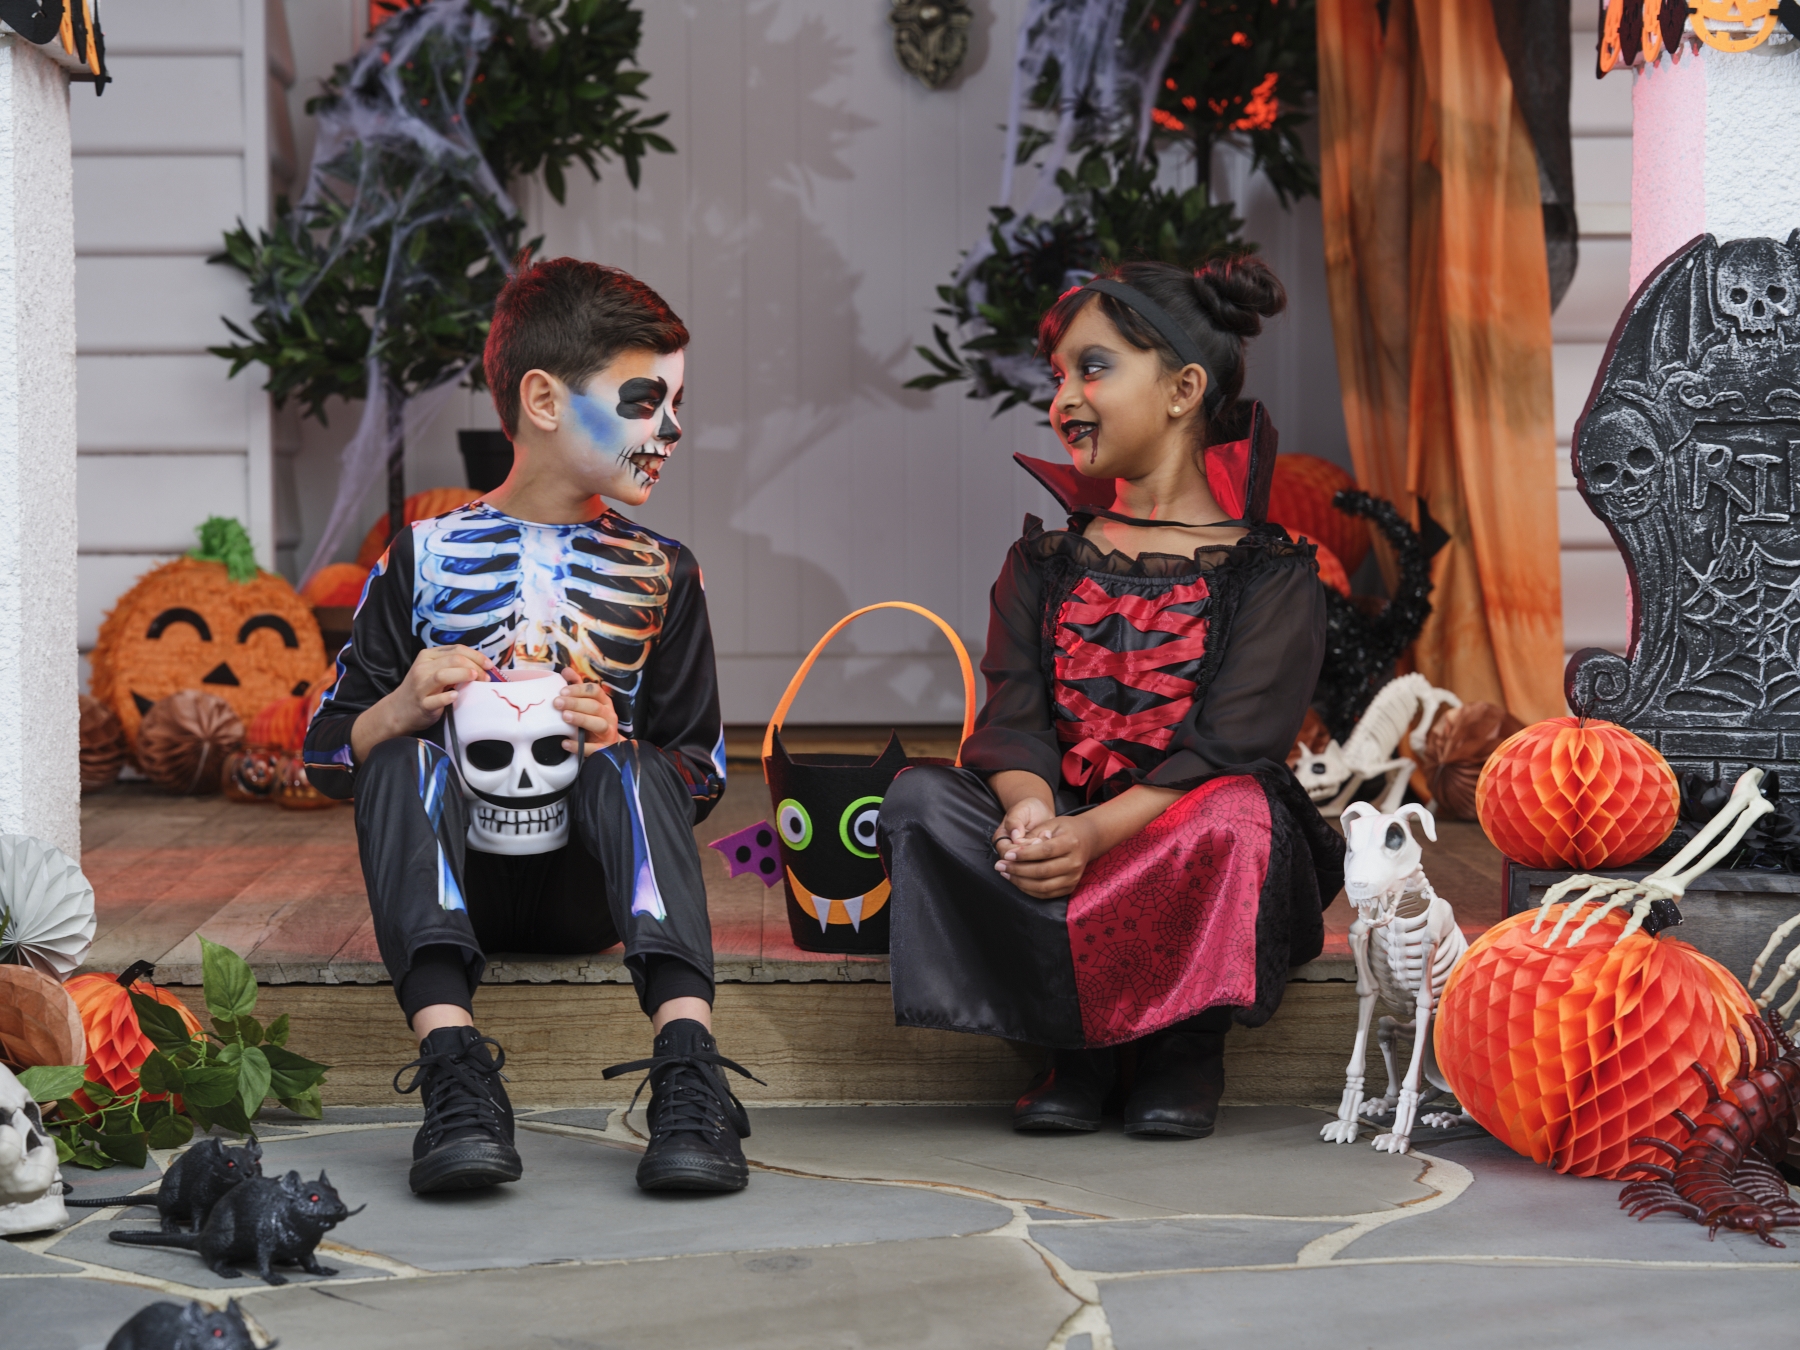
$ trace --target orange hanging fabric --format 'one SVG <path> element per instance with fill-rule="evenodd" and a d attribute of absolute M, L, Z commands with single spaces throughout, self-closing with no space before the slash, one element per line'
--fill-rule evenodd
<path fill-rule="evenodd" d="M 1349 444 L 1361 485 L 1413 516 L 1420 498 L 1451 539 L 1433 562 L 1433 612 L 1414 650 L 1419 671 L 1468 700 L 1499 702 L 1529 722 L 1563 712 L 1560 551 L 1557 521 L 1549 285 L 1537 161 L 1486 3 L 1450 0 L 1391 0 L 1385 30 L 1374 0 L 1318 0 L 1323 211 L 1329 284 Z"/>

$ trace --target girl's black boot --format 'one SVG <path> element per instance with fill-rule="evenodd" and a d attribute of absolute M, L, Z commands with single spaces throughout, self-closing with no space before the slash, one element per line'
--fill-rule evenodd
<path fill-rule="evenodd" d="M 1135 1083 L 1124 1107 L 1124 1133 L 1141 1137 L 1204 1138 L 1213 1132 L 1224 1085 L 1223 1047 L 1228 1015 L 1218 1016 L 1211 1010 L 1139 1042 Z"/>
<path fill-rule="evenodd" d="M 1117 1058 L 1115 1049 L 1053 1050 L 1051 1066 L 1035 1080 L 1014 1105 L 1014 1128 L 1021 1131 L 1095 1131 L 1100 1128 L 1103 1106 L 1117 1078 Z"/>

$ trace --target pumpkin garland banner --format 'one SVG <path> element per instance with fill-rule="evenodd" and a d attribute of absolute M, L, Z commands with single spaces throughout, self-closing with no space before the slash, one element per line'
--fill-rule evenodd
<path fill-rule="evenodd" d="M 149 1149 L 181 1147 L 197 1132 L 218 1126 L 236 1134 L 254 1136 L 253 1122 L 269 1097 L 309 1120 L 322 1118 L 321 1086 L 329 1067 L 288 1050 L 289 1018 L 284 1013 L 265 1025 L 255 1017 L 259 986 L 243 957 L 202 937 L 203 993 L 212 1028 L 207 1031 L 174 994 L 149 984 L 150 963 L 138 962 L 120 975 L 80 975 L 66 985 L 80 1012 L 87 1039 L 88 1063 L 32 1067 L 17 1076 L 36 1102 L 50 1104 L 43 1117 L 62 1163 L 98 1169 L 116 1165 L 144 1167 Z"/>

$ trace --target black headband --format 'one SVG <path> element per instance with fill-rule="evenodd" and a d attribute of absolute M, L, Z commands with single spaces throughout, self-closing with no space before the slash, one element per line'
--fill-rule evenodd
<path fill-rule="evenodd" d="M 1203 402 L 1211 410 L 1223 399 L 1221 387 L 1193 338 L 1160 306 L 1142 292 L 1122 282 L 1112 279 L 1096 278 L 1086 282 L 1082 289 L 1102 293 L 1123 303 L 1143 317 L 1166 341 L 1184 365 L 1198 365 L 1207 375 L 1207 389 Z"/>

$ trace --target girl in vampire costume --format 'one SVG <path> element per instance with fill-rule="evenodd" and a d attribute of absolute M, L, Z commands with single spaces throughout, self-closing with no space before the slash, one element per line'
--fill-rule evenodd
<path fill-rule="evenodd" d="M 1244 341 L 1285 304 L 1280 283 L 1259 260 L 1242 257 L 1190 273 L 1162 263 L 1128 263 L 1063 296 L 1043 319 L 1039 340 L 1059 383 L 1050 419 L 1075 467 L 1020 459 L 1069 511 L 1068 528 L 1050 531 L 1030 515 L 993 588 L 985 671 L 989 694 L 958 767 L 918 766 L 899 773 L 881 808 L 879 841 L 891 882 L 893 998 L 899 1023 L 1005 1037 L 1051 1048 L 1050 1064 L 1014 1107 L 1019 1130 L 1096 1130 L 1118 1074 L 1118 1046 L 1136 1044 L 1136 1079 L 1123 1108 L 1127 1133 L 1200 1138 L 1211 1133 L 1223 1087 L 1222 1046 L 1230 1021 L 1259 1026 L 1275 1012 L 1292 966 L 1316 957 L 1323 944 L 1322 911 L 1340 888 L 1344 846 L 1284 767 L 1321 667 L 1326 613 L 1312 547 L 1265 520 L 1276 437 L 1259 405 L 1240 405 Z M 1208 435 L 1229 418 L 1249 424 L 1243 440 Z"/>

